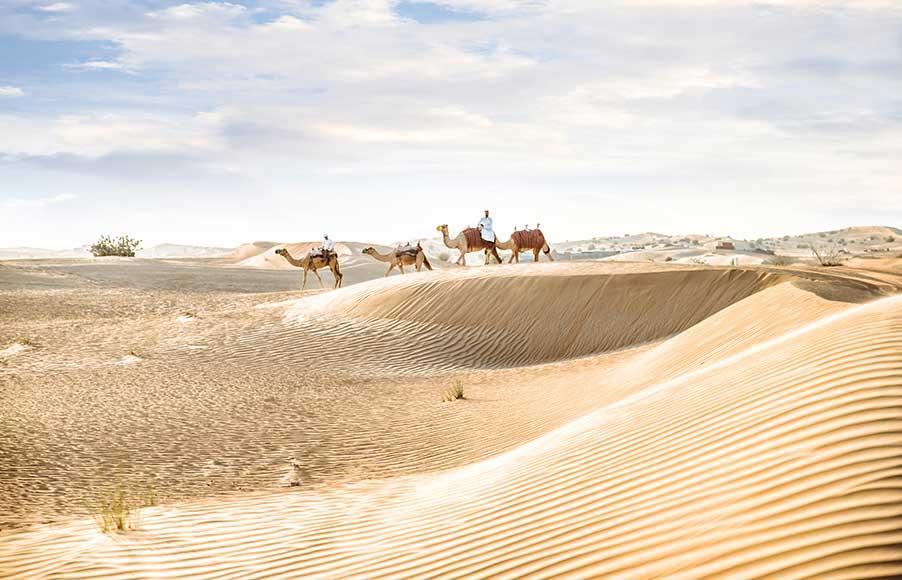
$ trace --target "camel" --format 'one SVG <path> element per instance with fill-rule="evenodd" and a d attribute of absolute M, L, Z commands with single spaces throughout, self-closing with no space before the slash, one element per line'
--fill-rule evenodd
<path fill-rule="evenodd" d="M 295 266 L 303 269 L 303 274 L 302 291 L 306 288 L 308 271 L 312 271 L 319 281 L 322 289 L 324 286 L 323 282 L 317 271 L 318 268 L 328 267 L 331 271 L 335 280 L 334 288 L 340 288 L 343 276 L 340 271 L 337 254 L 332 254 L 327 258 L 320 254 L 315 254 L 311 251 L 303 258 L 299 260 L 292 257 L 285 248 L 279 248 L 274 252 L 283 257 L 290 263 Z"/>
<path fill-rule="evenodd" d="M 503 263 L 494 246 L 488 246 L 482 238 L 478 229 L 474 228 L 469 228 L 465 229 L 452 239 L 449 235 L 448 225 L 444 224 L 436 227 L 437 231 L 442 232 L 444 245 L 451 249 L 456 249 L 461 253 L 456 263 L 461 266 L 465 265 L 465 256 L 467 253 L 485 250 L 486 254 L 485 260 L 485 264 L 489 264 L 489 253 L 496 259 L 498 263 Z"/>
<path fill-rule="evenodd" d="M 431 271 L 432 267 L 425 255 L 421 246 L 418 244 L 414 247 L 398 248 L 391 252 L 386 254 L 381 254 L 374 248 L 370 246 L 363 249 L 362 252 L 371 256 L 378 261 L 387 262 L 389 266 L 385 276 L 387 277 L 395 267 L 398 267 L 401 273 L 404 274 L 404 265 L 415 265 L 417 273 L 424 266 Z"/>
<path fill-rule="evenodd" d="M 554 261 L 551 255 L 551 251 L 540 229 L 530 230 L 526 229 L 513 232 L 507 242 L 497 242 L 496 247 L 503 250 L 511 250 L 512 254 L 507 262 L 510 263 L 515 260 L 519 264 L 519 253 L 525 251 L 532 251 L 534 255 L 534 261 L 538 263 L 540 252 L 544 252 L 549 261 Z"/>

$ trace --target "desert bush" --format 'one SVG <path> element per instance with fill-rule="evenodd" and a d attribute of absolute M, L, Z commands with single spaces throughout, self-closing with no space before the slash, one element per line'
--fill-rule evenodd
<path fill-rule="evenodd" d="M 783 255 L 775 255 L 771 258 L 767 259 L 764 263 L 767 265 L 782 266 L 786 266 L 790 265 L 795 262 L 790 257 Z"/>
<path fill-rule="evenodd" d="M 842 265 L 843 259 L 840 255 L 843 251 L 835 245 L 819 249 L 812 243 L 810 247 L 819 264 L 826 267 L 838 266 Z"/>
<path fill-rule="evenodd" d="M 134 530 L 140 526 L 142 508 L 155 506 L 157 502 L 157 496 L 152 486 L 148 486 L 139 493 L 131 494 L 121 485 L 103 494 L 98 497 L 91 509 L 91 513 L 101 532 L 106 533 Z"/>
<path fill-rule="evenodd" d="M 460 381 L 456 381 L 442 396 L 442 402 L 452 402 L 452 401 L 465 398 L 464 393 L 463 385 Z"/>
<path fill-rule="evenodd" d="M 90 248 L 91 253 L 96 257 L 109 256 L 115 256 L 134 257 L 137 250 L 140 249 L 141 240 L 137 240 L 125 235 L 114 238 L 107 235 L 102 235 Z"/>
<path fill-rule="evenodd" d="M 890 235 L 885 238 L 886 242 L 891 243 L 895 242 L 896 240 L 896 238 L 895 237 Z"/>

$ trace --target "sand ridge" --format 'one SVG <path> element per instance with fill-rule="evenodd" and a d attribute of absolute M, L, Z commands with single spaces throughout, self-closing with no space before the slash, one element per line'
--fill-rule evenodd
<path fill-rule="evenodd" d="M 230 296 L 214 298 L 182 323 L 182 296 L 128 328 L 146 334 L 141 360 L 129 365 L 100 364 L 113 353 L 98 336 L 82 335 L 82 364 L 59 376 L 45 372 L 69 360 L 52 341 L 15 357 L 0 373 L 13 381 L 0 449 L 4 453 L 5 506 L 51 516 L 42 506 L 78 504 L 72 488 L 95 489 L 113 474 L 172 487 L 167 506 L 147 509 L 141 530 L 125 536 L 104 537 L 89 520 L 64 518 L 59 523 L 0 533 L 0 575 L 79 577 L 191 576 L 262 577 L 285 576 L 417 577 L 597 575 L 642 577 L 888 575 L 899 569 L 892 531 L 900 515 L 897 409 L 902 395 L 902 305 L 886 281 L 779 270 L 608 263 L 516 266 L 428 273 L 379 280 L 333 292 L 264 296 L 229 305 Z M 310 469 L 301 489 L 275 493 L 290 454 L 301 458 Z M 438 401 L 442 388 L 456 379 L 465 383 L 468 399 L 449 404 Z M 241 493 L 222 496 L 232 483 Z M 87 404 L 75 418 L 67 411 Z M 54 394 L 48 413 L 47 384 Z M 113 429 L 98 428 L 113 417 Z M 42 478 L 22 478 L 36 469 Z"/>
<path fill-rule="evenodd" d="M 902 516 L 902 495 L 898 486 L 902 427 L 893 408 L 902 402 L 898 378 L 902 368 L 902 298 L 892 297 L 832 313 L 700 370 L 653 385 L 642 394 L 600 408 L 507 453 L 442 473 L 358 484 L 319 493 L 252 495 L 232 500 L 152 510 L 143 531 L 128 537 L 124 545 L 99 535 L 81 522 L 62 528 L 39 529 L 11 538 L 0 552 L 0 564 L 14 574 L 71 573 L 83 577 L 178 574 L 256 577 L 279 575 L 460 577 L 465 576 L 709 576 L 754 577 L 777 574 L 789 577 L 886 575 L 899 572 L 897 520 Z"/>

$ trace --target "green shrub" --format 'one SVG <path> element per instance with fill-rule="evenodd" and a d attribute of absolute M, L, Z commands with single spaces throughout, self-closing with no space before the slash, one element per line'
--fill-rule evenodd
<path fill-rule="evenodd" d="M 137 250 L 140 249 L 141 240 L 137 240 L 125 235 L 114 238 L 107 235 L 102 235 L 90 248 L 91 253 L 96 257 L 109 256 L 115 256 L 134 257 Z"/>

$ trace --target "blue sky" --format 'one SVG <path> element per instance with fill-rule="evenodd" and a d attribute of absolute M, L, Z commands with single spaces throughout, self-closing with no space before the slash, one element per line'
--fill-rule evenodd
<path fill-rule="evenodd" d="M 435 224 L 472 225 L 485 207 L 492 209 L 501 233 L 518 224 L 541 222 L 549 237 L 557 240 L 649 230 L 756 237 L 869 224 L 902 226 L 902 4 L 888 0 L 838 1 L 645 0 L 601 3 L 587 0 L 450 0 L 439 2 L 375 0 L 216 2 L 138 2 L 6 0 L 0 10 L 0 246 L 70 247 L 87 243 L 102 233 L 130 233 L 150 244 L 166 242 L 227 245 L 259 239 L 290 240 L 314 239 L 326 231 L 340 239 L 386 242 L 432 236 Z"/>

